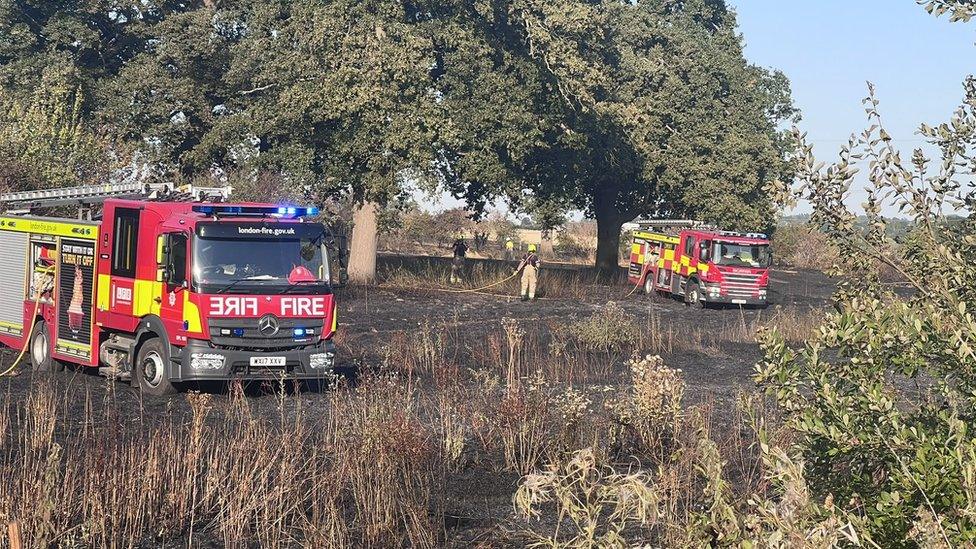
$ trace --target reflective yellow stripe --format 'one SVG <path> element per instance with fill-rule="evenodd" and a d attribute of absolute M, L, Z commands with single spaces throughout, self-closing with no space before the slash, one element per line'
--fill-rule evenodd
<path fill-rule="evenodd" d="M 111 280 L 109 275 L 99 274 L 97 281 L 97 308 L 102 311 L 106 311 L 109 310 L 111 301 L 110 291 L 111 287 L 110 280 Z"/>
<path fill-rule="evenodd" d="M 23 335 L 23 325 L 9 322 L 0 322 L 0 333 L 12 335 L 19 336 Z"/>
<path fill-rule="evenodd" d="M 657 233 L 639 231 L 632 234 L 636 238 L 658 242 L 678 244 L 680 238 Z"/>
<path fill-rule="evenodd" d="M 27 233 L 33 233 L 59 236 L 87 240 L 98 240 L 98 224 L 86 224 L 26 218 L 0 217 L 0 230 Z"/>
<path fill-rule="evenodd" d="M 200 333 L 202 331 L 200 314 L 197 305 L 189 300 L 189 291 L 183 291 L 183 319 L 188 332 Z"/>
<path fill-rule="evenodd" d="M 133 316 L 140 317 L 150 314 L 159 315 L 163 287 L 162 283 L 149 280 L 136 279 L 134 282 L 133 293 Z M 156 301 L 158 297 L 160 301 Z"/>

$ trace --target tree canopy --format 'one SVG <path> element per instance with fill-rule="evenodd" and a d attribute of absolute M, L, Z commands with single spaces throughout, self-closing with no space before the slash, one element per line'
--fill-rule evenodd
<path fill-rule="evenodd" d="M 782 75 L 746 63 L 734 16 L 721 1 L 696 0 L 684 2 L 648 1 L 633 3 L 525 2 L 520 11 L 529 55 L 540 62 L 543 74 L 558 93 L 548 93 L 548 135 L 544 146 L 536 149 L 527 168 L 526 185 L 547 204 L 559 197 L 597 219 L 599 227 L 598 263 L 607 268 L 616 265 L 621 224 L 643 216 L 700 218 L 729 229 L 762 229 L 771 225 L 774 210 L 763 189 L 772 181 L 789 177 L 785 138 L 779 130 L 779 123 L 794 116 L 787 79 Z"/>
<path fill-rule="evenodd" d="M 731 228 L 758 229 L 770 225 L 773 209 L 762 188 L 789 175 L 779 123 L 794 116 L 784 75 L 751 65 L 744 58 L 734 16 L 722 0 L 642 0 L 637 2 L 561 0 L 400 1 L 396 0 L 262 0 L 146 1 L 122 7 L 99 0 L 0 2 L 0 101 L 47 118 L 67 115 L 74 154 L 58 174 L 37 174 L 54 186 L 107 177 L 110 169 L 127 165 L 141 176 L 168 179 L 220 178 L 249 182 L 259 180 L 314 200 L 345 194 L 358 201 L 387 202 L 411 186 L 452 192 L 477 213 L 499 197 L 552 225 L 571 209 L 581 209 L 600 223 L 600 264 L 615 265 L 621 224 L 640 216 L 693 216 Z M 31 163 L 24 150 L 49 151 L 53 159 L 67 146 L 27 132 L 8 140 L 14 122 L 2 118 L 0 154 L 24 166 Z M 49 85 L 57 104 L 40 96 L 41 84 Z M 25 185 L 14 170 L 7 185 Z"/>

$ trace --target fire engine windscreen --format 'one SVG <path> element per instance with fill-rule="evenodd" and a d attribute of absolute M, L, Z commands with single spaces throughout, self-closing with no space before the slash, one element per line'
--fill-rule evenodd
<path fill-rule="evenodd" d="M 723 265 L 743 267 L 760 268 L 768 267 L 770 265 L 771 257 L 769 253 L 769 246 L 762 244 L 748 244 L 717 241 L 714 245 L 712 256 L 712 261 L 717 265 Z"/>
<path fill-rule="evenodd" d="M 253 287 L 289 286 L 289 276 L 296 268 L 304 267 L 315 276 L 316 280 L 327 285 L 329 281 L 328 257 L 323 232 L 311 233 L 304 229 L 298 234 L 266 238 L 260 237 L 250 238 L 243 236 L 233 237 L 198 235 L 193 242 L 193 269 L 194 284 L 218 292 L 233 288 L 235 292 L 246 292 Z"/>

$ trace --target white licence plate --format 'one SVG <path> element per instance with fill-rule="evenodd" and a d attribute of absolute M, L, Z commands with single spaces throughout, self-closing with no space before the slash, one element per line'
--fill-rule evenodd
<path fill-rule="evenodd" d="M 731 302 L 734 304 L 745 304 L 746 302 L 746 300 L 740 299 L 733 299 Z"/>
<path fill-rule="evenodd" d="M 284 366 L 286 365 L 286 361 L 285 357 L 252 357 L 250 360 L 250 366 L 263 367 Z"/>

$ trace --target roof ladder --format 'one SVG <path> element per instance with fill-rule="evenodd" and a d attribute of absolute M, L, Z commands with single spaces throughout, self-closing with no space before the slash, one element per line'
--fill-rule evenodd
<path fill-rule="evenodd" d="M 200 187 L 189 185 L 177 187 L 169 183 L 146 184 L 142 183 L 113 183 L 111 184 L 92 185 L 8 193 L 0 195 L 0 206 L 9 213 L 27 213 L 36 208 L 76 205 L 82 207 L 100 204 L 111 198 L 127 198 L 157 201 L 226 201 L 232 192 L 232 187 Z"/>

